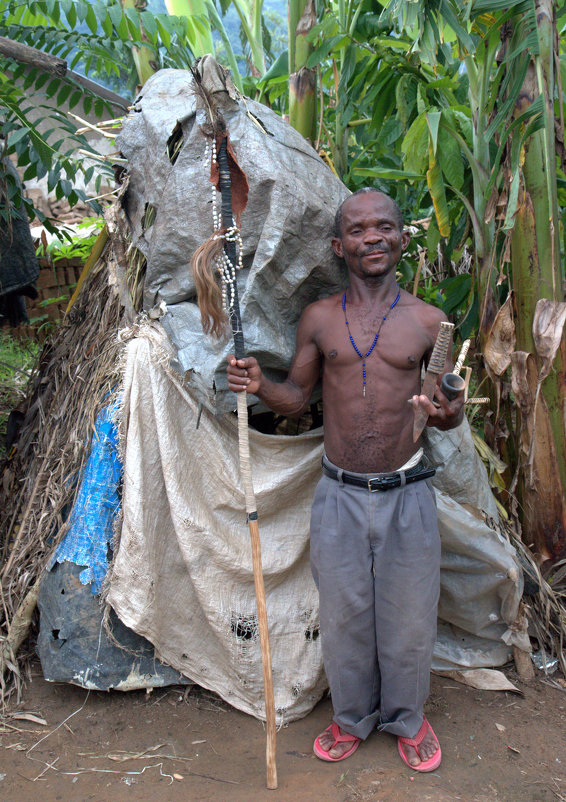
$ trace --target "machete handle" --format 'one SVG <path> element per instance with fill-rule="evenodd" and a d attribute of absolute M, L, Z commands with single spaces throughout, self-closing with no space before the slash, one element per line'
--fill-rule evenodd
<path fill-rule="evenodd" d="M 427 372 L 438 374 L 443 373 L 454 326 L 455 325 L 444 321 L 440 323 L 440 329 L 435 343 L 434 348 L 427 367 Z"/>

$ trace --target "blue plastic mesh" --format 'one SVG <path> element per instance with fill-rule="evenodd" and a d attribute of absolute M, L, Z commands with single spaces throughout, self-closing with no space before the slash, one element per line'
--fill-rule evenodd
<path fill-rule="evenodd" d="M 118 489 L 122 474 L 122 465 L 118 452 L 117 416 L 119 405 L 119 400 L 101 410 L 97 418 L 89 456 L 80 482 L 80 486 L 70 517 L 69 530 L 57 549 L 54 558 L 54 563 L 67 561 L 86 567 L 79 575 L 80 581 L 85 585 L 90 583 L 93 595 L 99 593 L 108 568 L 108 554 L 111 549 L 114 522 L 120 507 Z"/>

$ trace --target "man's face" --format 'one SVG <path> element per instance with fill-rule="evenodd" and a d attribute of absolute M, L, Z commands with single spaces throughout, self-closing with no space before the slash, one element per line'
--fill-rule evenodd
<path fill-rule="evenodd" d="M 337 256 L 344 259 L 350 272 L 358 277 L 366 279 L 382 277 L 394 270 L 409 242 L 409 234 L 400 230 L 393 203 L 387 196 L 376 192 L 372 192 L 353 196 L 347 200 L 343 208 L 341 228 L 341 238 L 332 238 L 332 246 Z"/>

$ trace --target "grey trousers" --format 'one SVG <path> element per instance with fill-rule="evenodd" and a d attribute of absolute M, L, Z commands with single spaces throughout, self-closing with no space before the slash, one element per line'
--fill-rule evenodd
<path fill-rule="evenodd" d="M 319 590 L 322 655 L 332 697 L 334 720 L 344 731 L 363 739 L 376 727 L 400 736 L 414 737 L 422 724 L 423 706 L 429 692 L 432 651 L 435 639 L 439 591 L 440 547 L 434 492 L 430 480 L 423 480 L 384 492 L 372 492 L 323 476 L 316 489 L 311 518 L 311 569 Z"/>

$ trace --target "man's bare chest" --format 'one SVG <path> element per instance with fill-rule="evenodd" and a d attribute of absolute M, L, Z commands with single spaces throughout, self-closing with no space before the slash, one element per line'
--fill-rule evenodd
<path fill-rule="evenodd" d="M 349 319 L 346 326 L 345 319 L 335 315 L 329 325 L 322 330 L 317 338 L 317 345 L 323 358 L 325 372 L 339 372 L 363 361 L 382 364 L 384 368 L 411 371 L 419 367 L 432 344 L 427 330 L 416 320 L 404 320 L 401 314 L 397 313 L 386 320 L 375 315 Z"/>

